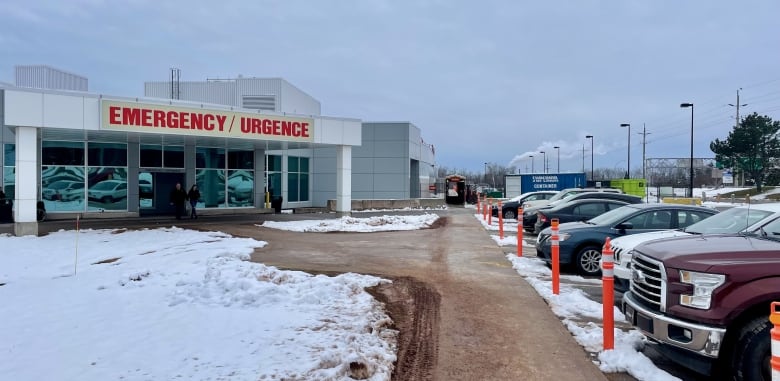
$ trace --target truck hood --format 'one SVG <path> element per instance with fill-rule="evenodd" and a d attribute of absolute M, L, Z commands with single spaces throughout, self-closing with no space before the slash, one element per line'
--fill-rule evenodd
<path fill-rule="evenodd" d="M 756 265 L 772 263 L 776 264 L 780 263 L 780 242 L 767 239 L 741 235 L 705 235 L 703 236 L 691 236 L 649 241 L 635 247 L 635 252 L 664 262 L 667 268 L 687 269 L 695 271 L 728 273 L 727 268 L 734 265 L 742 265 L 747 264 Z"/>
<path fill-rule="evenodd" d="M 690 234 L 677 230 L 667 230 L 663 231 L 659 231 L 622 236 L 614 239 L 610 242 L 614 250 L 619 248 L 625 251 L 629 251 L 633 249 L 638 245 L 645 242 L 653 240 L 683 236 L 690 236 Z"/>

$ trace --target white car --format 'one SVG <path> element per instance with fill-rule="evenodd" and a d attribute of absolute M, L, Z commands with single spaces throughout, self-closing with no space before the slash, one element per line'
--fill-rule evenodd
<path fill-rule="evenodd" d="M 716 234 L 734 234 L 742 232 L 750 233 L 758 230 L 768 223 L 780 218 L 780 203 L 766 203 L 735 207 L 719 213 L 693 224 L 682 230 L 660 231 L 623 236 L 612 240 L 611 244 L 614 255 L 614 264 L 615 288 L 619 291 L 626 291 L 631 277 L 631 270 L 630 265 L 634 248 L 640 244 L 649 241 L 687 235 Z"/>

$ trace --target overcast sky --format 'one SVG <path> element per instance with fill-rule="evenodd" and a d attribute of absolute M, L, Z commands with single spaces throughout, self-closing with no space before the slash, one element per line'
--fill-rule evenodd
<path fill-rule="evenodd" d="M 741 88 L 741 116 L 754 112 L 780 120 L 780 1 L 583 0 L 564 2 L 423 0 L 263 1 L 229 1 L 78 0 L 58 1 L 4 0 L 0 3 L 0 81 L 13 82 L 14 64 L 46 64 L 88 77 L 91 92 L 123 96 L 143 96 L 143 81 L 167 80 L 170 66 L 182 69 L 182 81 L 243 76 L 282 77 L 321 101 L 323 114 L 373 121 L 410 121 L 421 128 L 424 141 L 435 144 L 437 164 L 455 169 L 482 171 L 485 162 L 508 166 L 515 163 L 524 172 L 531 162 L 527 155 L 534 154 L 537 173 L 545 150 L 553 171 L 556 165 L 556 145 L 560 146 L 561 171 L 577 171 L 590 166 L 590 135 L 594 135 L 596 168 L 626 168 L 628 130 L 619 124 L 631 123 L 631 168 L 641 168 L 643 122 L 647 129 L 647 158 L 690 156 L 690 109 L 680 109 L 680 102 L 694 102 L 695 157 L 713 157 L 709 141 L 726 137 L 734 122 L 737 89 Z"/>

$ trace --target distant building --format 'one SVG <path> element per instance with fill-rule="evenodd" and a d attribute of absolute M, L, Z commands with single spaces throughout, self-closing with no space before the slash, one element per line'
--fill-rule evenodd
<path fill-rule="evenodd" d="M 41 89 L 56 90 L 79 91 L 85 92 L 88 91 L 88 79 L 82 76 L 44 65 L 17 65 L 15 68 L 15 86 L 19 87 Z"/>

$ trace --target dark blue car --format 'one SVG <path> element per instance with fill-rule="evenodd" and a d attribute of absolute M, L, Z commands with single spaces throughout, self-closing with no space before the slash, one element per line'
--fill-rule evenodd
<path fill-rule="evenodd" d="M 585 275 L 599 275 L 600 269 L 601 251 L 607 237 L 615 238 L 624 235 L 641 233 L 653 231 L 683 228 L 717 213 L 715 209 L 703 207 L 673 204 L 632 204 L 615 209 L 584 222 L 574 222 L 559 224 L 559 261 L 562 266 L 573 266 L 578 273 Z M 537 256 L 547 262 L 551 263 L 551 228 L 546 228 L 538 235 L 536 245 Z"/>

